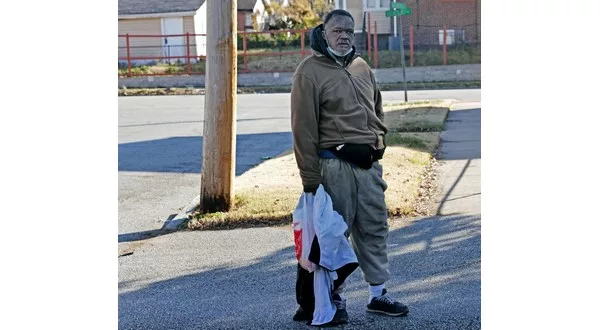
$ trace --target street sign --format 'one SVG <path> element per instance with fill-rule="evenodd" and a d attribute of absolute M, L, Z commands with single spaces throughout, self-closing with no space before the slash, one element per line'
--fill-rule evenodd
<path fill-rule="evenodd" d="M 412 11 L 411 9 L 407 7 L 406 3 L 400 3 L 395 1 L 390 3 L 390 9 L 385 12 L 385 17 L 394 17 L 394 31 L 395 29 L 396 19 L 397 15 L 400 22 L 400 44 L 401 60 L 403 72 L 404 90 L 405 102 L 408 102 L 407 89 L 406 74 L 405 69 L 405 65 L 404 44 L 402 30 L 402 17 L 400 16 L 410 15 Z M 396 31 L 395 34 L 396 37 Z"/>
<path fill-rule="evenodd" d="M 389 4 L 391 5 L 391 9 L 400 9 L 407 8 L 407 7 L 406 3 L 392 2 Z"/>
<path fill-rule="evenodd" d="M 412 12 L 413 11 L 409 8 L 403 8 L 401 9 L 397 9 L 385 11 L 385 16 L 387 17 L 391 17 L 405 15 L 410 15 Z"/>

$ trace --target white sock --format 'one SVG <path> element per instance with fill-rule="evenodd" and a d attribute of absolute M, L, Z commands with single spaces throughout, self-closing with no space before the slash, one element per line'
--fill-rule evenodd
<path fill-rule="evenodd" d="M 370 294 L 369 300 L 369 304 L 373 298 L 378 297 L 382 295 L 382 292 L 385 287 L 385 286 L 383 283 L 379 285 L 369 285 L 369 296 Z"/>

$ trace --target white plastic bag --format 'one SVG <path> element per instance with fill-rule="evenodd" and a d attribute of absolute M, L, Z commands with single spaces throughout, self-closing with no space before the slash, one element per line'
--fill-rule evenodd
<path fill-rule="evenodd" d="M 314 308 L 312 325 L 321 325 L 330 322 L 334 317 L 336 310 L 332 297 L 334 282 L 338 277 L 337 270 L 350 264 L 355 264 L 351 271 L 358 267 L 357 258 L 344 233 L 348 227 L 341 215 L 334 211 L 331 198 L 325 191 L 323 185 L 319 185 L 316 194 L 308 193 L 303 193 L 293 214 L 294 239 L 296 251 L 296 257 L 302 267 L 310 273 L 314 273 L 313 287 L 314 295 Z M 319 240 L 319 265 L 308 260 L 315 237 Z"/>
<path fill-rule="evenodd" d="M 295 242 L 296 257 L 302 268 L 312 273 L 317 267 L 317 265 L 309 261 L 308 258 L 313 239 L 315 235 L 315 232 L 312 219 L 313 213 L 314 196 L 310 193 L 303 193 L 300 198 L 297 206 L 293 213 L 294 242 Z"/>

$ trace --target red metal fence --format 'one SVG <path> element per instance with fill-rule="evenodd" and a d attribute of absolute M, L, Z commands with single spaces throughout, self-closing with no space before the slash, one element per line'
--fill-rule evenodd
<path fill-rule="evenodd" d="M 149 35 L 129 34 L 119 35 L 119 76 L 189 75 L 205 74 L 206 46 L 206 34 L 188 34 L 158 35 Z M 292 66 L 275 68 L 268 68 L 268 61 L 261 62 L 262 66 L 252 66 L 254 58 L 292 58 L 299 62 L 311 53 L 307 36 L 310 30 L 303 30 L 283 30 L 263 32 L 238 32 L 238 72 L 242 73 L 257 72 L 276 72 L 293 71 Z M 166 72 L 155 71 L 145 72 L 135 69 L 161 66 L 167 67 Z M 168 44 L 169 39 L 176 40 L 177 37 L 182 42 Z"/>
<path fill-rule="evenodd" d="M 131 34 L 119 35 L 119 76 L 200 75 L 205 74 L 206 54 L 206 34 L 195 34 L 188 33 L 175 35 L 147 35 Z M 252 32 L 238 31 L 238 73 L 263 72 L 287 72 L 294 71 L 298 63 L 311 53 L 309 38 L 310 29 Z M 407 48 L 406 57 L 406 65 L 448 65 L 448 47 L 454 49 L 468 45 L 470 53 L 473 48 L 479 53 L 479 40 L 463 42 L 457 46 L 457 33 L 464 30 L 453 28 L 449 39 L 447 26 L 425 27 L 421 26 L 416 28 L 411 25 L 405 30 L 403 47 Z M 376 22 L 372 31 L 368 28 L 362 35 L 358 36 L 356 42 L 359 50 L 374 68 L 399 66 L 399 51 L 388 51 L 388 35 L 379 35 Z M 415 61 L 416 57 L 431 57 L 432 49 L 437 57 L 433 60 Z M 470 60 L 478 63 L 480 54 Z"/>

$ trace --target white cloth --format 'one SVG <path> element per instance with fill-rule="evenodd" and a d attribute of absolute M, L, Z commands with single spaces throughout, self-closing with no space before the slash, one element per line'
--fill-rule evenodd
<path fill-rule="evenodd" d="M 331 321 L 335 315 L 336 309 L 331 293 L 333 286 L 333 282 L 337 277 L 337 272 L 331 272 L 322 267 L 317 267 L 314 273 L 314 284 L 315 306 L 313 316 L 312 325 L 320 325 L 325 324 Z"/>
<path fill-rule="evenodd" d="M 310 272 L 314 272 L 314 286 L 315 308 L 312 325 L 320 325 L 330 322 L 337 311 L 331 295 L 333 288 L 333 282 L 338 278 L 336 270 L 349 263 L 357 263 L 357 257 L 344 234 L 348 226 L 339 213 L 333 210 L 331 198 L 325 191 L 323 186 L 319 185 L 316 194 L 303 193 L 296 208 L 293 213 L 293 225 L 295 230 L 302 229 L 302 251 L 299 262 L 302 267 Z M 320 250 L 320 264 L 316 265 L 308 259 L 315 235 L 318 239 Z"/>

